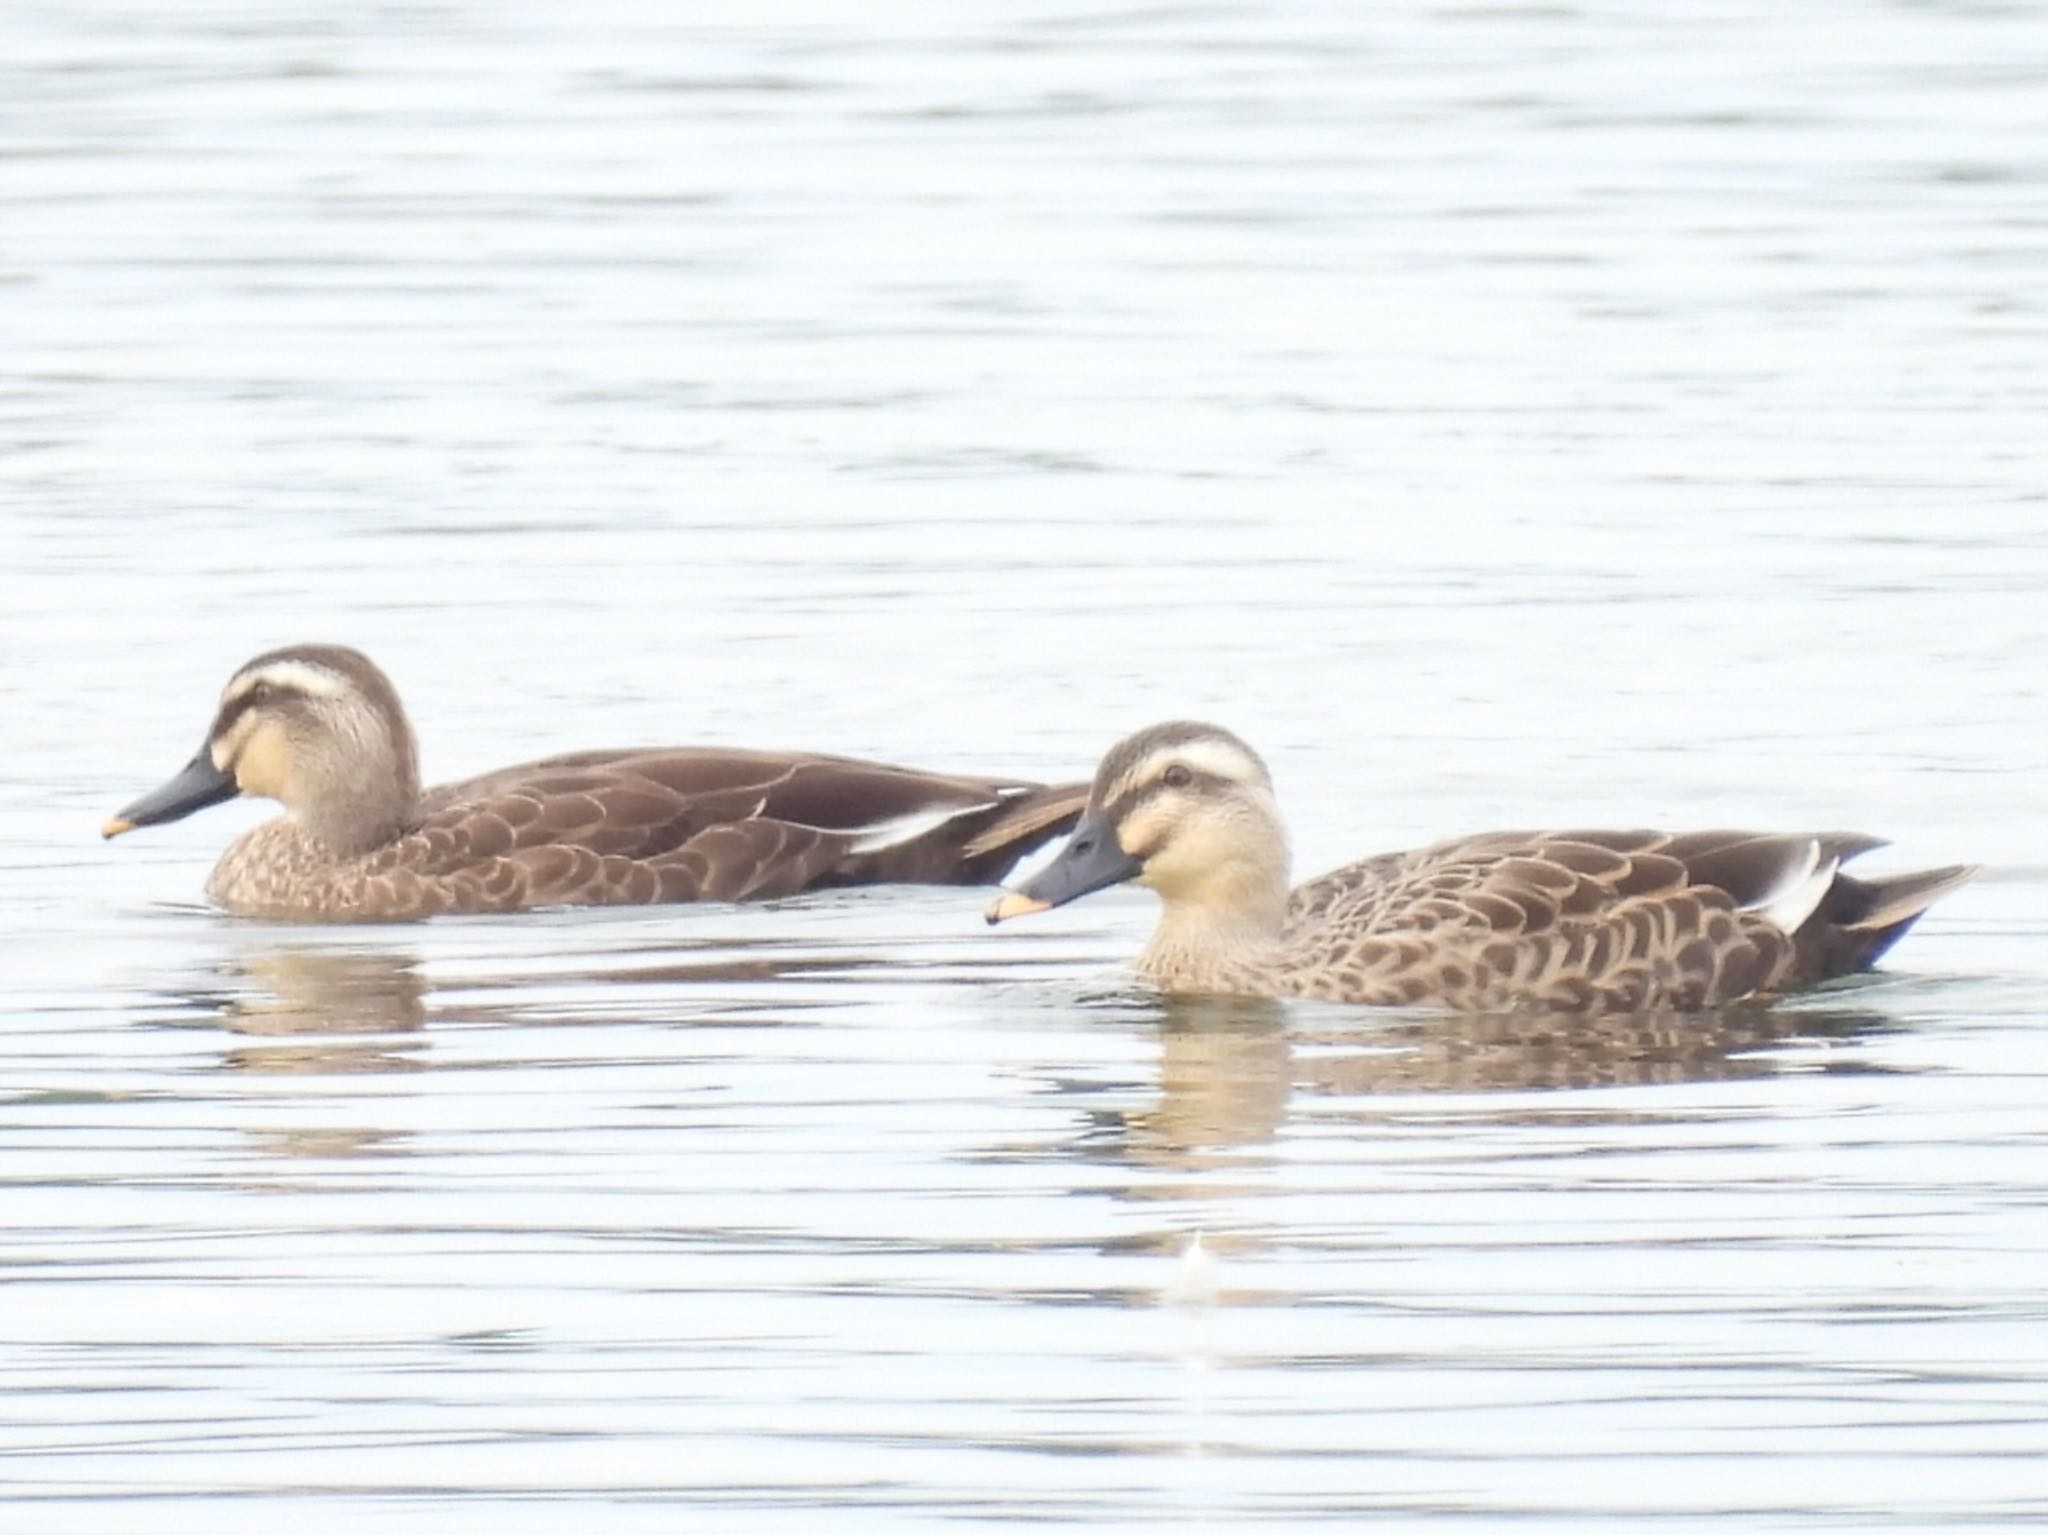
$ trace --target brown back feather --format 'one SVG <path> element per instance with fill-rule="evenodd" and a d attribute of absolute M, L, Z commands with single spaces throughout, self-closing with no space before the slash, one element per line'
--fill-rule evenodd
<path fill-rule="evenodd" d="M 1934 901 L 1975 872 L 1956 867 L 1866 882 L 1839 875 L 1796 935 L 1783 932 L 1758 910 L 1812 868 L 1816 843 L 1825 861 L 1849 857 L 1882 843 L 1858 834 L 1778 835 L 1716 830 L 1682 835 L 1574 830 L 1562 833 L 1493 833 L 1360 861 L 1307 882 L 1290 899 L 1287 965 L 1309 993 L 1375 1002 L 1424 1000 L 1473 1009 L 1528 1007 L 1608 1011 L 1712 1008 L 1865 968 Z"/>
<path fill-rule="evenodd" d="M 578 752 L 500 770 L 426 792 L 413 831 L 370 857 L 364 872 L 378 883 L 368 902 L 401 917 L 439 910 L 490 911 L 543 906 L 766 899 L 832 886 L 881 882 L 984 883 L 999 880 L 1022 854 L 1070 828 L 1085 802 L 1086 788 L 957 777 L 816 754 L 680 748 Z M 889 845 L 859 852 L 863 839 L 895 825 L 904 829 Z"/>

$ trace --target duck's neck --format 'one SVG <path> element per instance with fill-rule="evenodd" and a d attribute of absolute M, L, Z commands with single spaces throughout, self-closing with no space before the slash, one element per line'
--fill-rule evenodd
<path fill-rule="evenodd" d="M 356 857 L 396 839 L 415 823 L 419 791 L 417 771 L 410 753 L 383 751 L 353 760 L 344 770 L 323 774 L 296 785 L 290 818 L 300 833 L 339 860 Z"/>
<path fill-rule="evenodd" d="M 1283 941 L 1289 891 L 1285 863 L 1277 867 L 1238 871 L 1233 877 L 1210 881 L 1196 891 L 1163 891 L 1161 920 L 1138 960 L 1139 971 L 1168 989 L 1229 990 L 1234 983 L 1274 961 Z"/>

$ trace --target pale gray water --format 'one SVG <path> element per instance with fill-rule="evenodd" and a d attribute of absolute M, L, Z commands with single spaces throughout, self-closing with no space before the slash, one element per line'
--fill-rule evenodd
<path fill-rule="evenodd" d="M 1054 7 L 135 3 L 0 9 L 0 458 L 5 474 L 0 763 L 0 1524 L 12 1531 L 718 1529 L 1503 1522 L 1526 1528 L 2032 1528 L 2048 1516 L 2048 851 L 2042 718 L 2048 649 L 2048 12 L 1994 4 Z M 189 755 L 227 671 L 253 651 L 300 637 L 357 642 L 405 689 L 436 778 L 571 746 L 697 739 L 838 749 L 954 767 L 1076 775 L 1126 729 L 1177 713 L 1230 722 L 1274 761 L 1304 870 L 1433 834 L 1528 821 L 1862 826 L 1897 839 L 1897 860 L 1994 865 L 1909 939 L 1882 980 L 1787 1009 L 1760 1035 L 1504 1037 L 1457 1023 L 1309 1008 L 1167 1007 L 1119 975 L 1151 915 L 1134 891 L 989 934 L 975 892 L 877 892 L 785 905 L 292 932 L 201 911 L 204 870 L 252 806 L 101 846 L 98 819 Z"/>

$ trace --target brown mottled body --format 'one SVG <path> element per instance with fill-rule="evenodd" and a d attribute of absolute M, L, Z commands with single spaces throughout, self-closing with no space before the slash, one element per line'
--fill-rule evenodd
<path fill-rule="evenodd" d="M 257 657 L 231 679 L 200 755 L 173 781 L 110 821 L 107 835 L 174 818 L 240 792 L 278 798 L 288 813 L 239 837 L 218 862 L 206 890 L 233 913 L 292 921 L 405 921 L 446 913 L 508 912 L 540 907 L 764 899 L 835 886 L 876 883 L 994 883 L 1024 853 L 1064 831 L 1080 813 L 1085 787 L 942 775 L 835 756 L 705 748 L 577 751 L 420 792 L 412 732 L 390 682 L 360 653 L 334 646 L 296 646 Z"/>
<path fill-rule="evenodd" d="M 290 815 L 254 828 L 231 844 L 208 880 L 207 894 L 230 912 L 281 919 L 403 921 L 447 913 L 511 912 L 538 907 L 770 899 L 814 889 L 869 883 L 993 883 L 1025 849 L 1058 833 L 1078 812 L 1081 792 L 927 775 L 848 759 L 758 752 L 677 749 L 572 754 L 429 790 L 405 831 L 363 852 L 340 854 Z M 874 852 L 859 851 L 863 832 L 879 823 L 951 809 L 959 812 L 926 835 Z"/>
<path fill-rule="evenodd" d="M 1692 1010 L 1780 992 L 1827 977 L 1803 965 L 1799 939 L 1744 902 L 1760 900 L 1819 843 L 1822 860 L 1836 860 L 1877 844 L 1857 835 L 1779 836 L 1730 831 L 1675 835 L 1657 832 L 1580 830 L 1548 833 L 1504 832 L 1460 839 L 1346 866 L 1294 890 L 1279 940 L 1242 979 L 1288 994 L 1391 1005 L 1428 1003 L 1480 1012 L 1528 1007 L 1572 1011 Z M 1857 885 L 1837 871 L 1832 884 Z"/>
<path fill-rule="evenodd" d="M 1475 1011 L 1649 1012 L 1698 1010 L 1763 997 L 1869 967 L 1934 900 L 1976 872 L 1960 866 L 1859 881 L 1839 871 L 1841 863 L 1882 843 L 1857 833 L 1783 834 L 1582 830 L 1490 833 L 1362 860 L 1288 890 L 1286 839 L 1263 762 L 1243 743 L 1218 727 L 1179 722 L 1137 734 L 1111 751 L 1094 781 L 1088 809 L 1061 858 L 991 909 L 991 920 L 1064 901 L 1125 878 L 1152 886 L 1164 900 L 1160 924 L 1138 960 L 1139 971 L 1170 991 L 1306 997 L 1379 1005 L 1429 1005 Z"/>

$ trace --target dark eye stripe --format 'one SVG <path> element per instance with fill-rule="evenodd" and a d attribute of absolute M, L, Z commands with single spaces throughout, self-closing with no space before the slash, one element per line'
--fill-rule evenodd
<path fill-rule="evenodd" d="M 279 688 L 267 682 L 257 684 L 221 706 L 208 735 L 209 740 L 219 739 L 234 727 L 243 714 L 257 706 L 274 706 L 291 696 L 291 690 Z"/>
<path fill-rule="evenodd" d="M 1168 794 L 1197 794 L 1211 792 L 1230 787 L 1234 781 L 1189 767 L 1190 779 L 1185 785 L 1168 785 L 1160 777 L 1156 777 L 1110 801 L 1104 808 L 1104 814 L 1113 822 L 1121 822 L 1145 803 Z"/>

